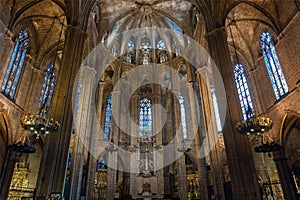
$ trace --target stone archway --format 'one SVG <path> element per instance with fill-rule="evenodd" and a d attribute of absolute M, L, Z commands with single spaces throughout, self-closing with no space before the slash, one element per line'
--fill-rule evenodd
<path fill-rule="evenodd" d="M 300 136 L 300 115 L 296 113 L 288 113 L 284 118 L 284 120 L 282 124 L 281 141 L 281 145 L 282 145 L 285 157 L 287 158 L 288 168 L 291 174 L 291 181 L 294 187 L 295 192 L 299 197 L 300 195 Z"/>
<path fill-rule="evenodd" d="M 10 143 L 10 139 L 8 131 L 8 123 L 4 113 L 2 111 L 0 114 L 0 167 L 1 171 L 5 160 L 5 158 L 6 152 L 8 144 Z"/>
<path fill-rule="evenodd" d="M 9 121 L 7 116 L 6 111 L 3 107 L 3 105 L 0 105 L 0 199 L 6 199 L 8 194 L 9 186 L 11 179 L 12 174 L 13 172 L 14 160 L 14 156 L 12 156 L 11 151 L 8 151 L 8 146 L 11 142 L 11 134 L 9 130 L 11 130 Z"/>

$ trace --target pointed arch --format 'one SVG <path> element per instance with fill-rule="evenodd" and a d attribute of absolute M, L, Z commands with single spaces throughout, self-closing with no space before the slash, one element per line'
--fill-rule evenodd
<path fill-rule="evenodd" d="M 226 18 L 231 11 L 236 7 L 241 4 L 245 4 L 254 8 L 260 12 L 261 13 L 269 19 L 272 24 L 273 28 L 272 29 L 277 31 L 275 32 L 279 33 L 280 31 L 280 29 L 273 16 L 267 11 L 263 8 L 258 5 L 257 4 L 250 1 L 246 1 L 242 0 L 243 1 L 237 1 L 231 4 L 226 10 L 224 15 L 224 19 L 226 19 Z"/>

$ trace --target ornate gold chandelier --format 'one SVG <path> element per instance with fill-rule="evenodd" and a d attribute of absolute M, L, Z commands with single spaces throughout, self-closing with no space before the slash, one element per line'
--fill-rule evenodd
<path fill-rule="evenodd" d="M 247 120 L 240 122 L 237 123 L 236 126 L 237 131 L 242 134 L 245 135 L 258 134 L 263 133 L 269 131 L 272 127 L 273 123 L 271 119 L 267 117 L 256 117 L 255 116 L 247 118 Z"/>
<path fill-rule="evenodd" d="M 54 119 L 47 116 L 47 113 L 45 109 L 42 109 L 40 113 L 39 111 L 39 114 L 33 115 L 34 114 L 29 114 L 22 117 L 21 122 L 22 127 L 27 131 L 29 131 L 34 134 L 36 134 L 37 139 L 42 135 L 51 133 L 57 131 L 60 125 L 59 122 L 54 120 Z"/>

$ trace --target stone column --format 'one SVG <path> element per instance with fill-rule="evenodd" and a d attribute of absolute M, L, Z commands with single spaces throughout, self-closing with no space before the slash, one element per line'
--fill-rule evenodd
<path fill-rule="evenodd" d="M 93 90 L 92 86 L 95 78 L 96 71 L 92 68 L 85 66 L 80 70 L 81 76 L 79 81 L 82 86 L 77 117 L 76 129 L 74 142 L 72 152 L 72 167 L 71 171 L 72 175 L 71 180 L 71 191 L 70 195 L 71 199 L 79 199 L 80 197 L 82 186 L 83 169 L 84 163 L 84 157 L 86 149 L 88 144 L 87 140 L 92 134 L 93 136 L 92 129 L 92 121 L 94 116 L 93 113 L 92 99 L 94 98 Z"/>
<path fill-rule="evenodd" d="M 94 157 L 99 155 L 94 155 L 93 153 L 96 153 L 96 149 L 94 148 L 98 148 L 95 146 L 95 141 L 98 137 L 95 136 L 95 134 L 91 134 L 90 137 L 90 146 L 93 151 L 88 153 L 92 153 L 89 157 L 88 167 L 87 186 L 86 198 L 89 199 L 94 199 L 94 190 L 95 172 L 97 164 L 97 159 L 98 158 Z M 94 119 L 94 123 L 98 123 L 95 121 L 101 122 L 101 114 L 103 103 L 103 92 L 105 84 L 105 82 L 99 82 L 98 86 L 99 88 L 98 96 L 97 115 L 96 119 Z M 93 130 L 98 134 L 99 134 L 97 130 Z"/>
<path fill-rule="evenodd" d="M 188 199 L 187 186 L 188 188 L 187 181 L 186 170 L 185 155 L 181 152 L 177 152 L 175 153 L 180 153 L 182 154 L 176 162 L 177 166 L 177 174 L 178 188 L 179 198 L 182 200 L 186 200 Z M 177 97 L 180 95 L 178 91 L 174 90 L 173 91 L 173 101 L 174 119 L 173 124 L 175 124 L 175 126 L 173 126 L 173 131 L 176 133 L 178 129 L 180 134 L 174 136 L 177 138 L 177 145 L 175 145 L 175 147 L 177 146 L 176 152 L 177 150 L 183 147 L 182 127 L 181 123 L 180 108 L 179 102 Z"/>
<path fill-rule="evenodd" d="M 152 115 L 153 123 L 152 121 L 153 125 L 152 131 L 153 129 L 153 134 L 156 138 L 156 143 L 154 143 L 153 154 L 153 158 L 154 164 L 158 169 L 160 169 L 155 172 L 157 180 L 157 187 L 156 185 L 158 195 L 164 194 L 164 185 L 163 166 L 163 154 L 160 150 L 159 148 L 162 148 L 162 130 L 158 130 L 158 127 L 161 127 L 161 120 L 162 116 L 161 115 L 162 113 L 157 110 L 153 110 L 153 117 Z M 161 105 L 160 88 L 158 85 L 153 85 L 154 90 L 153 101 L 152 106 L 157 105 Z M 158 146 L 158 149 L 154 148 Z"/>
<path fill-rule="evenodd" d="M 107 181 L 107 200 L 111 200 L 115 198 L 116 186 L 116 171 L 118 163 L 118 152 L 116 152 L 111 151 L 107 152 L 108 156 L 108 162 Z M 118 146 L 118 140 L 120 132 L 118 125 L 120 121 L 120 115 L 117 113 L 113 113 L 113 118 L 111 122 L 112 131 L 111 132 L 111 136 L 114 146 Z M 120 91 L 117 91 L 117 90 L 112 92 L 112 110 L 119 111 L 120 111 Z"/>
<path fill-rule="evenodd" d="M 292 200 L 296 200 L 295 192 L 295 188 L 293 187 L 292 178 L 291 174 L 290 174 L 287 162 L 287 158 L 285 157 L 283 152 L 281 148 L 279 151 L 273 152 L 273 159 L 276 165 L 278 173 L 280 180 L 281 185 L 284 195 L 285 199 Z"/>
<path fill-rule="evenodd" d="M 117 152 L 108 152 L 108 161 L 110 164 L 110 166 L 115 166 L 115 168 L 109 167 L 108 166 L 107 177 L 107 199 L 109 200 L 113 200 L 115 198 L 116 186 L 116 178 L 117 170 L 116 172 L 117 162 Z"/>
<path fill-rule="evenodd" d="M 222 163 L 218 162 L 220 161 L 218 153 L 218 134 L 216 125 L 215 120 L 216 120 L 214 112 L 213 104 L 210 89 L 210 82 L 209 77 L 207 74 L 208 72 L 206 67 L 199 69 L 197 69 L 196 76 L 197 81 L 199 89 L 199 97 L 201 107 L 200 111 L 201 113 L 202 135 L 207 139 L 209 154 L 211 162 L 211 169 L 213 177 L 213 183 L 214 195 L 216 199 L 224 199 L 223 182 L 224 179 L 222 175 Z"/>
<path fill-rule="evenodd" d="M 238 99 L 235 92 L 236 90 L 233 74 L 233 67 L 230 58 L 226 36 L 224 28 L 217 28 L 206 34 L 206 39 L 208 43 L 210 55 L 212 57 L 222 76 L 225 87 L 227 102 L 228 105 L 226 113 L 220 113 L 221 117 L 225 115 L 226 119 L 223 127 L 224 133 L 224 140 L 226 147 L 226 153 L 228 161 L 229 170 L 231 175 L 231 181 L 234 199 L 254 199 L 261 200 L 257 179 L 254 175 L 256 173 L 249 142 L 248 138 L 238 133 L 234 128 L 234 124 L 241 120 L 240 110 Z M 215 84 L 217 99 L 222 99 L 218 96 L 220 93 L 219 86 Z"/>
<path fill-rule="evenodd" d="M 73 26 L 69 26 L 66 33 L 64 50 L 61 66 L 59 71 L 55 90 L 52 103 L 51 113 L 53 113 L 55 119 L 59 121 L 61 125 L 60 129 L 56 132 L 46 136 L 46 140 L 44 145 L 36 191 L 36 197 L 44 197 L 52 193 L 62 194 L 63 193 L 68 155 L 71 136 L 73 119 L 72 110 L 72 99 L 73 87 L 75 80 L 76 74 L 78 71 L 82 60 L 82 56 L 84 48 L 84 42 L 87 34 L 78 27 Z"/>
<path fill-rule="evenodd" d="M 196 161 L 197 168 L 200 188 L 200 198 L 203 199 L 208 199 L 207 180 L 206 164 L 203 150 L 205 149 L 200 147 L 203 140 L 203 136 L 201 132 L 198 131 L 198 121 L 197 108 L 195 99 L 194 84 L 193 82 L 188 82 L 190 83 L 187 83 L 189 97 L 189 101 L 191 110 L 192 128 L 192 133 L 190 133 L 194 138 L 194 143 L 193 148 L 194 146 L 193 154 Z"/>
<path fill-rule="evenodd" d="M 139 152 L 140 150 L 136 148 L 138 135 L 139 134 L 139 130 L 136 130 L 136 127 L 139 123 L 139 112 L 140 98 L 138 94 L 133 94 L 131 98 L 131 104 L 132 120 L 136 123 L 132 123 L 130 129 L 131 133 L 136 133 L 135 137 L 134 138 L 132 134 L 130 137 L 130 144 L 132 153 L 130 157 L 130 165 L 129 169 L 134 172 L 138 173 L 139 171 L 139 163 L 136 162 L 140 159 L 134 156 L 136 155 L 137 156 L 135 153 Z M 137 174 L 133 173 L 131 173 L 130 176 L 130 194 L 135 195 L 137 195 L 138 192 L 136 182 L 137 178 Z"/>

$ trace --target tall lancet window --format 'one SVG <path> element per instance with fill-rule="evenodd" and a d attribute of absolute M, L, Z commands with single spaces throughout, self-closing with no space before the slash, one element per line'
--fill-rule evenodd
<path fill-rule="evenodd" d="M 273 39 L 271 35 L 267 32 L 263 32 L 261 38 L 261 49 L 263 53 L 265 63 L 269 74 L 276 99 L 279 100 L 280 98 L 281 97 L 287 93 L 288 93 L 288 87 L 283 73 L 281 67 L 280 62 L 279 62 L 275 48 L 272 43 Z"/>
<path fill-rule="evenodd" d="M 110 140 L 111 121 L 112 117 L 112 96 L 108 96 L 108 98 L 106 108 L 105 122 L 104 131 L 104 139 L 108 140 L 109 138 Z"/>
<path fill-rule="evenodd" d="M 43 85 L 42 92 L 40 99 L 40 106 L 39 104 L 40 109 L 45 109 L 45 111 L 49 111 L 49 110 L 51 103 L 53 93 L 54 89 L 55 81 L 55 77 L 56 73 L 55 68 L 53 64 L 49 64 L 47 70 Z"/>
<path fill-rule="evenodd" d="M 217 97 L 216 93 L 215 88 L 213 85 L 211 88 L 212 101 L 215 115 L 217 129 L 220 134 L 222 131 L 222 127 L 220 115 L 218 103 Z"/>
<path fill-rule="evenodd" d="M 188 137 L 187 128 L 186 115 L 185 102 L 183 96 L 180 95 L 179 99 L 180 109 L 181 123 L 182 129 L 182 133 L 183 139 L 187 139 Z"/>
<path fill-rule="evenodd" d="M 147 98 L 145 98 L 140 101 L 140 136 L 141 136 L 143 140 L 151 140 L 152 124 L 152 106 L 151 101 Z"/>
<path fill-rule="evenodd" d="M 29 40 L 29 36 L 27 31 L 23 29 L 24 30 L 21 30 L 18 36 L 10 62 L 3 83 L 1 91 L 2 93 L 12 100 L 13 100 L 21 74 L 23 66 L 25 60 L 28 47 Z"/>
<path fill-rule="evenodd" d="M 82 89 L 82 85 L 81 82 L 78 86 L 77 91 L 75 102 L 74 112 L 73 121 L 73 130 L 75 133 L 77 126 L 77 121 L 79 109 L 80 99 Z"/>
<path fill-rule="evenodd" d="M 243 115 L 243 119 L 245 120 L 254 115 L 253 108 L 253 106 L 251 98 L 247 81 L 244 73 L 244 69 L 242 65 L 240 64 L 236 64 L 234 70 L 234 75 L 239 97 L 241 107 Z"/>

